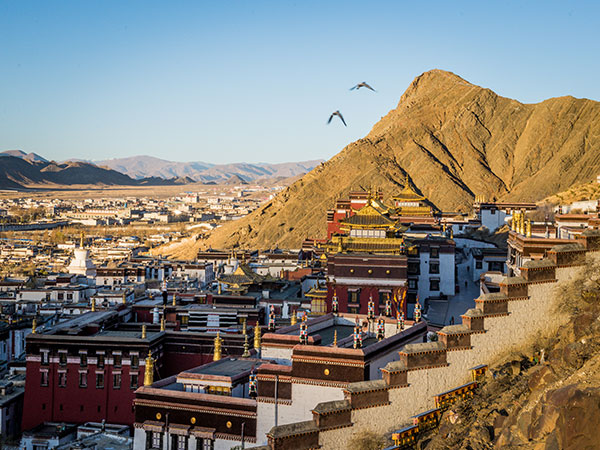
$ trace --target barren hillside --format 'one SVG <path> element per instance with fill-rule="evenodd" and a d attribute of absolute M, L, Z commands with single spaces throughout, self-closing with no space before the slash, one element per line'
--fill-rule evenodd
<path fill-rule="evenodd" d="M 467 82 L 455 74 L 434 69 L 416 78 L 401 97 L 397 107 L 380 120 L 366 137 L 349 145 L 330 160 L 314 169 L 261 208 L 247 217 L 219 228 L 208 240 L 197 244 L 214 248 L 243 247 L 297 247 L 306 236 L 323 236 L 325 228 L 325 210 L 333 206 L 335 201 L 360 185 L 383 188 L 386 198 L 401 189 L 407 173 L 417 188 L 443 210 L 468 210 L 476 194 L 488 198 L 536 201 L 569 188 L 573 184 L 591 181 L 600 171 L 600 102 L 569 97 L 553 98 L 537 104 L 523 104 Z"/>

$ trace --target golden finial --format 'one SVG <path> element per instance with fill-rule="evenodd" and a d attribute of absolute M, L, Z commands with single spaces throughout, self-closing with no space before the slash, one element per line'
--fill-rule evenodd
<path fill-rule="evenodd" d="M 516 211 L 513 211 L 511 223 L 511 229 L 512 231 L 516 231 L 516 219 L 517 215 Z"/>
<path fill-rule="evenodd" d="M 260 350 L 261 346 L 261 331 L 259 323 L 258 324 L 258 320 L 254 329 L 254 349 L 259 350 Z"/>
<path fill-rule="evenodd" d="M 337 330 L 334 330 L 334 334 L 333 347 L 337 347 L 338 346 L 337 343 Z"/>
<path fill-rule="evenodd" d="M 213 361 L 218 361 L 221 359 L 222 349 L 222 341 L 223 341 L 220 337 L 220 333 L 221 332 L 217 331 L 217 334 L 214 340 L 214 352 Z"/>
<path fill-rule="evenodd" d="M 91 311 L 94 312 L 96 311 L 96 308 L 95 299 L 92 298 L 91 301 Z"/>
<path fill-rule="evenodd" d="M 80 248 L 83 248 L 84 246 L 84 236 L 83 229 L 80 233 Z"/>
<path fill-rule="evenodd" d="M 337 252 L 339 253 L 343 253 L 343 248 L 342 239 L 340 236 L 338 243 L 338 247 Z"/>
<path fill-rule="evenodd" d="M 295 312 L 294 312 L 291 317 L 291 325 L 295 325 L 297 322 L 297 317 Z"/>
<path fill-rule="evenodd" d="M 164 314 L 162 318 L 161 316 L 160 329 L 160 331 L 165 331 L 165 319 Z"/>
<path fill-rule="evenodd" d="M 145 362 L 144 385 L 145 386 L 151 386 L 153 383 L 154 361 L 152 357 L 151 351 L 149 349 L 148 356 Z"/>
<path fill-rule="evenodd" d="M 174 292 L 173 295 L 172 306 L 177 306 L 176 295 Z"/>
<path fill-rule="evenodd" d="M 127 299 L 126 292 L 125 290 L 122 295 L 122 303 L 125 304 L 127 303 Z"/>
<path fill-rule="evenodd" d="M 35 317 L 32 321 L 32 329 L 31 333 L 34 334 L 36 334 L 37 325 L 37 321 Z"/>
<path fill-rule="evenodd" d="M 531 237 L 532 235 L 532 231 L 531 226 L 532 228 L 531 221 L 532 220 L 528 220 L 526 226 L 526 237 Z"/>
<path fill-rule="evenodd" d="M 147 331 L 145 323 L 144 325 L 142 325 L 141 337 L 142 339 L 146 339 L 147 335 Z"/>
<path fill-rule="evenodd" d="M 242 320 L 242 331 L 244 335 L 247 335 L 247 320 L 248 319 L 244 318 Z"/>
<path fill-rule="evenodd" d="M 222 293 L 222 287 L 220 282 L 218 282 L 218 295 L 221 295 Z"/>
<path fill-rule="evenodd" d="M 242 355 L 242 357 L 246 358 L 250 357 L 249 346 L 248 340 L 248 336 L 245 332 L 244 337 L 245 337 L 244 342 L 244 351 Z"/>

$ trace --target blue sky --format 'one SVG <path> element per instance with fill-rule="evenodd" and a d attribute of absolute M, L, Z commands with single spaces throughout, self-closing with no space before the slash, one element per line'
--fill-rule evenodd
<path fill-rule="evenodd" d="M 70 158 L 99 159 L 145 154 L 178 161 L 202 160 L 217 163 L 248 161 L 279 162 L 331 157 L 351 142 L 367 134 L 373 125 L 395 105 L 413 78 L 432 68 L 451 70 L 467 80 L 527 103 L 564 95 L 600 100 L 600 2 L 503 1 L 499 2 L 434 2 L 212 1 L 14 1 L 0 0 L 0 149 L 23 149 L 57 160 Z M 327 127 L 328 114 L 338 109 L 345 115 L 348 128 L 336 121 Z M 347 90 L 359 81 L 369 81 L 379 92 Z"/>

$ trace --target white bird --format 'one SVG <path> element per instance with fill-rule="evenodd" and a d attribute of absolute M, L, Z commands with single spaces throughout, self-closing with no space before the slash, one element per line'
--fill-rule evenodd
<path fill-rule="evenodd" d="M 328 124 L 331 122 L 334 116 L 338 116 L 346 127 L 347 125 L 342 115 L 339 110 L 338 110 L 331 114 L 327 123 Z"/>

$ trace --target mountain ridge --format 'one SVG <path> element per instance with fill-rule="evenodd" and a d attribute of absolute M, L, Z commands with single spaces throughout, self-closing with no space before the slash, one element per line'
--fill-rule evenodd
<path fill-rule="evenodd" d="M 322 237 L 325 231 L 326 209 L 333 207 L 336 200 L 361 185 L 382 188 L 387 199 L 403 187 L 405 178 L 440 209 L 447 211 L 469 211 L 475 195 L 482 195 L 489 200 L 537 201 L 576 184 L 593 179 L 600 171 L 600 152 L 593 150 L 600 146 L 600 102 L 570 97 L 555 97 L 531 105 L 497 95 L 492 90 L 475 85 L 452 73 L 435 69 L 417 76 L 401 96 L 396 108 L 387 113 L 366 136 L 348 145 L 328 161 L 320 165 L 247 217 L 220 227 L 206 240 L 197 245 L 216 248 L 247 247 L 298 247 L 305 237 Z"/>

